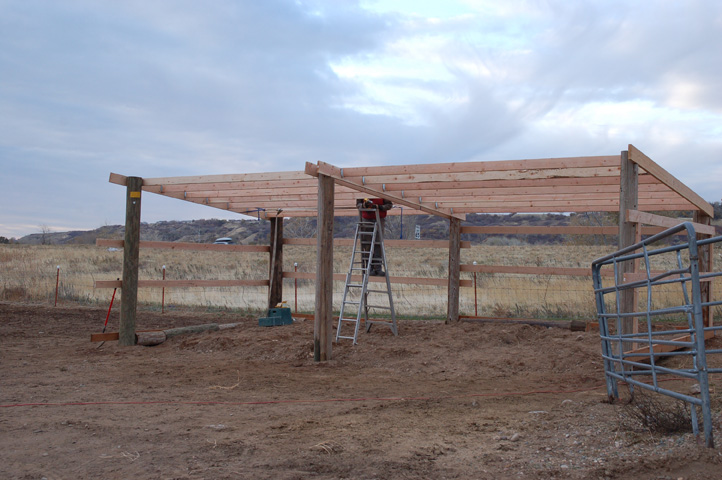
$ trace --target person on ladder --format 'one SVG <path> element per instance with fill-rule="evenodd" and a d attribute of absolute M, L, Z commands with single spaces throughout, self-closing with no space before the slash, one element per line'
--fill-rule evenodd
<path fill-rule="evenodd" d="M 393 208 L 393 203 L 389 200 L 378 198 L 364 199 L 357 199 L 356 206 L 359 211 L 360 227 L 361 231 L 369 232 L 373 231 L 376 215 L 373 210 L 378 209 L 380 222 L 380 232 L 383 234 L 385 227 L 385 218 L 389 209 Z M 384 276 L 387 274 L 380 267 L 382 253 L 380 248 L 374 248 L 374 258 L 378 262 L 372 262 L 371 276 Z M 362 250 L 365 254 L 364 259 L 368 259 L 368 253 L 370 252 L 371 242 L 369 236 L 362 236 L 361 243 Z"/>

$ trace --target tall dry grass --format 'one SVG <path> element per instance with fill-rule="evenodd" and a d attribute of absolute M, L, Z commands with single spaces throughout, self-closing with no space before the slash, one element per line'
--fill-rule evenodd
<path fill-rule="evenodd" d="M 113 280 L 122 276 L 122 252 L 94 246 L 45 246 L 1 245 L 0 250 L 0 299 L 16 301 L 54 302 L 57 266 L 60 266 L 59 301 L 107 305 L 113 290 L 93 288 L 95 280 Z M 460 311 L 462 315 L 473 315 L 476 311 L 482 316 L 553 318 L 595 318 L 595 308 L 591 277 L 571 277 L 542 275 L 477 274 L 476 306 L 474 300 L 474 288 L 462 287 L 460 293 Z M 268 279 L 269 254 L 149 250 L 141 250 L 139 279 L 161 279 L 164 264 L 167 279 Z M 462 250 L 462 263 L 476 263 L 483 265 L 549 266 L 590 268 L 591 261 L 610 252 L 609 246 L 478 246 Z M 260 313 L 267 305 L 267 287 L 201 288 L 165 289 L 165 305 L 168 309 L 194 307 L 237 309 Z M 448 252 L 443 249 L 413 249 L 387 248 L 388 268 L 392 276 L 447 278 Z M 443 286 L 393 284 L 394 302 L 399 315 L 413 317 L 443 317 L 446 313 L 447 288 Z M 284 248 L 284 271 L 293 271 L 296 262 L 299 272 L 315 272 L 316 252 L 314 247 L 288 246 Z M 298 311 L 313 312 L 315 299 L 314 280 L 297 280 Z M 160 308 L 161 288 L 139 289 L 139 302 L 147 308 Z M 334 272 L 347 272 L 351 247 L 337 247 L 334 253 Z M 294 281 L 287 278 L 284 282 L 284 298 L 293 308 L 295 301 Z M 655 296 L 672 302 L 682 295 L 678 289 L 667 292 L 655 292 Z M 337 310 L 343 294 L 344 282 L 334 282 L 334 302 Z M 720 282 L 715 282 L 715 297 L 720 298 Z M 463 272 L 461 278 L 472 280 L 474 274 Z M 718 269 L 721 254 L 715 253 Z M 675 259 L 664 259 L 666 267 Z"/>

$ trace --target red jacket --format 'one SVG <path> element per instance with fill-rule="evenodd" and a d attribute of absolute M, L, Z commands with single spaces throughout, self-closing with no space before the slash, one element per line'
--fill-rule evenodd
<path fill-rule="evenodd" d="M 370 198 L 369 201 L 378 206 L 379 212 L 379 218 L 385 218 L 388 210 L 392 208 L 393 205 L 391 201 L 379 198 Z M 361 214 L 362 218 L 370 220 L 375 220 L 375 213 L 363 211 Z M 364 208 L 363 204 L 363 200 L 359 199 L 357 202 L 357 208 Z"/>

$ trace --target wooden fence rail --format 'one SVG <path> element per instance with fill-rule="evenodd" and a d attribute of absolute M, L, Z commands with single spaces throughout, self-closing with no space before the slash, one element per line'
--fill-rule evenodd
<path fill-rule="evenodd" d="M 146 248 L 180 250 L 205 251 L 240 252 L 270 252 L 270 247 L 267 245 L 232 245 L 208 244 L 181 242 L 140 241 L 140 249 Z M 96 239 L 96 246 L 116 248 L 123 248 L 124 244 L 124 240 L 101 239 Z"/>
<path fill-rule="evenodd" d="M 389 276 L 390 283 L 401 284 L 433 285 L 440 286 L 446 286 L 448 282 L 447 278 L 411 277 Z M 283 278 L 304 279 L 315 280 L 316 276 L 316 272 L 283 272 Z M 333 275 L 333 281 L 346 281 L 346 274 L 342 273 L 337 273 Z M 473 286 L 472 280 L 460 280 L 460 286 L 469 287 Z M 385 282 L 385 277 L 369 277 L 369 282 Z M 362 276 L 355 275 L 351 276 L 354 281 L 360 281 Z"/>
<path fill-rule="evenodd" d="M 619 226 L 517 226 L 461 226 L 461 234 L 513 235 L 529 235 L 533 234 L 552 235 L 605 235 L 614 236 L 618 235 Z M 665 228 L 652 226 L 654 227 L 642 227 L 642 234 L 647 235 L 653 235 L 662 232 Z"/>
<path fill-rule="evenodd" d="M 444 248 L 448 249 L 449 245 L 449 240 L 412 240 L 390 239 L 385 239 L 383 244 L 387 247 L 422 248 Z M 283 245 L 316 246 L 317 242 L 316 238 L 283 238 Z M 334 238 L 334 246 L 351 246 L 353 243 L 353 239 L 345 238 Z M 461 241 L 461 248 L 471 248 L 471 241 Z"/>
<path fill-rule="evenodd" d="M 234 279 L 230 280 L 138 280 L 138 288 L 179 288 L 202 287 L 225 287 L 248 286 L 269 286 L 269 279 L 263 279 L 257 280 L 249 279 Z M 118 280 L 113 280 L 109 281 L 94 281 L 94 288 L 122 288 L 122 281 Z"/>

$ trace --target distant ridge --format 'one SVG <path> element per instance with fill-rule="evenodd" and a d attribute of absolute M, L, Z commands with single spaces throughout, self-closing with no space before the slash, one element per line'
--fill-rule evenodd
<path fill-rule="evenodd" d="M 165 221 L 141 224 L 141 239 L 151 241 L 211 243 L 218 237 L 231 237 L 236 244 L 264 244 L 268 242 L 269 234 L 269 222 L 249 219 L 234 220 L 206 219 L 187 221 Z M 19 239 L 19 243 L 36 245 L 47 244 L 59 245 L 68 244 L 85 245 L 94 244 L 97 238 L 123 239 L 124 225 L 106 225 L 93 230 L 37 233 L 28 235 Z M 448 239 L 448 220 L 427 215 L 401 217 L 388 217 L 386 227 L 386 238 L 414 238 L 415 228 L 419 226 L 422 239 Z M 471 214 L 463 225 L 504 225 L 557 226 L 570 224 L 571 217 L 559 214 L 523 215 L 518 214 L 506 215 L 479 215 Z M 284 221 L 284 237 L 308 238 L 315 236 L 316 218 L 291 218 Z M 352 238 L 355 225 L 355 217 L 336 217 L 333 235 L 337 238 Z M 527 235 L 523 243 L 559 243 L 564 239 L 559 235 Z M 465 240 L 470 240 L 474 243 L 481 243 L 490 236 L 484 235 L 465 235 Z M 403 237 L 401 232 L 403 222 Z"/>
<path fill-rule="evenodd" d="M 211 243 L 218 237 L 231 237 L 236 244 L 267 244 L 269 236 L 269 221 L 249 219 L 228 220 L 216 219 L 204 219 L 185 221 L 165 221 L 141 224 L 141 239 L 151 241 Z M 616 213 L 587 213 L 570 215 L 556 214 L 469 214 L 463 225 L 486 226 L 564 226 L 568 225 L 589 226 L 616 225 Z M 448 220 L 428 215 L 387 217 L 386 238 L 396 238 L 413 239 L 418 224 L 422 239 L 448 239 Z M 94 244 L 97 238 L 123 239 L 124 225 L 106 225 L 93 230 L 60 232 L 50 232 L 31 234 L 18 239 L 18 243 L 35 245 L 48 244 L 58 245 L 69 244 L 85 245 Z M 474 244 L 547 244 L 560 243 L 569 239 L 564 235 L 482 235 L 474 234 L 462 236 Z M 291 218 L 284 221 L 284 237 L 309 238 L 315 236 L 316 218 Z M 335 217 L 334 236 L 338 238 L 353 238 L 356 217 Z M 588 239 L 583 243 L 615 245 L 616 239 L 612 236 L 596 236 Z M 715 201 L 716 224 L 722 216 L 722 205 Z M 722 227 L 717 226 L 718 233 L 722 235 Z"/>

